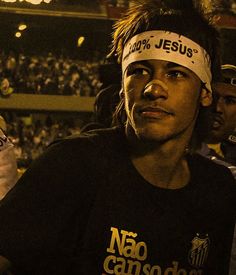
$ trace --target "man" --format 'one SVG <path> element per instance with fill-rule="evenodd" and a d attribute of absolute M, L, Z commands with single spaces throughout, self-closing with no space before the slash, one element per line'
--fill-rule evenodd
<path fill-rule="evenodd" d="M 200 142 L 198 131 L 204 123 L 199 120 L 201 112 L 211 104 L 211 79 L 216 80 L 219 70 L 216 31 L 191 7 L 182 7 L 180 1 L 168 3 L 153 0 L 135 6 L 116 24 L 112 52 L 122 64 L 122 82 L 121 103 L 116 113 L 121 115 L 118 120 L 124 123 L 120 127 L 96 130 L 55 144 L 29 168 L 12 191 L 3 200 L 0 209 L 0 249 L 2 268 L 11 262 L 13 274 L 94 274 L 105 275 L 109 274 L 136 275 L 142 274 L 227 275 L 235 217 L 236 187 L 232 176 L 228 169 L 192 152 L 196 144 Z"/>
<path fill-rule="evenodd" d="M 203 153 L 208 156 L 214 159 L 223 160 L 235 166 L 236 164 L 236 139 L 235 135 L 236 125 L 236 66 L 229 64 L 225 64 L 227 65 L 222 65 L 222 75 L 223 79 L 221 81 L 214 84 L 214 88 L 216 96 L 215 103 L 215 107 L 213 111 L 213 123 L 211 131 L 207 141 L 208 144 L 208 148 L 203 148 Z M 232 172 L 236 175 L 236 171 L 232 166 Z"/>
<path fill-rule="evenodd" d="M 221 66 L 222 74 L 222 80 L 214 84 L 215 96 L 216 94 L 215 102 L 215 106 L 213 110 L 213 122 L 211 131 L 207 141 L 209 143 L 203 145 L 200 153 L 204 155 L 212 160 L 228 167 L 231 171 L 236 179 L 236 139 L 235 135 L 236 123 L 236 66 L 230 64 L 226 64 Z M 231 258 L 230 271 L 230 275 L 236 274 L 236 231 L 235 231 L 232 251 Z"/>

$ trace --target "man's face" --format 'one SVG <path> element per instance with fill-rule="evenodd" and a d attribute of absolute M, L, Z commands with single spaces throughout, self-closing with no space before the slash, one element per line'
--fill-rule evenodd
<path fill-rule="evenodd" d="M 217 83 L 212 86 L 216 95 L 216 106 L 214 112 L 214 119 L 212 131 L 212 142 L 220 142 L 223 140 L 227 139 L 230 134 L 232 133 L 236 126 L 236 86 L 230 85 L 232 84 L 221 83 Z"/>
<path fill-rule="evenodd" d="M 127 117 L 127 127 L 133 129 L 137 137 L 148 140 L 165 141 L 177 137 L 183 133 L 187 133 L 190 137 L 192 132 L 198 112 L 199 105 L 202 94 L 201 83 L 198 77 L 191 71 L 185 67 L 172 62 L 157 60 L 147 60 L 132 63 L 128 67 L 124 75 L 123 82 L 125 106 Z"/>

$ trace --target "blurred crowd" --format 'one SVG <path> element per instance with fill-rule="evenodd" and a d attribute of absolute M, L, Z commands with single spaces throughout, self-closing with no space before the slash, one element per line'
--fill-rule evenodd
<path fill-rule="evenodd" d="M 0 91 L 3 96 L 11 94 L 12 92 L 17 93 L 36 94 L 61 95 L 95 96 L 99 90 L 101 85 L 99 78 L 98 69 L 101 61 L 97 60 L 89 61 L 78 60 L 63 56 L 57 56 L 49 52 L 46 56 L 27 56 L 23 54 L 16 55 L 15 53 L 11 52 L 7 54 L 3 52 L 0 52 Z"/>
<path fill-rule="evenodd" d="M 23 119 L 19 118 L 7 123 L 7 135 L 14 145 L 14 149 L 17 160 L 18 168 L 27 168 L 31 162 L 41 154 L 46 148 L 49 144 L 55 140 L 68 136 L 72 134 L 80 133 L 80 127 L 74 125 L 73 121 L 59 120 L 61 121 L 54 120 L 49 116 L 44 120 L 37 120 L 30 123 Z"/>
<path fill-rule="evenodd" d="M 57 56 L 54 54 L 50 53 L 45 56 L 32 56 L 20 54 L 18 55 L 12 52 L 8 54 L 0 51 L 0 97 L 11 96 L 12 93 L 59 95 L 97 96 L 102 89 L 109 86 L 112 83 L 119 83 L 121 77 L 119 68 L 110 63 L 105 63 L 94 58 L 89 61 L 79 60 L 63 56 Z M 76 119 L 56 119 L 50 115 L 43 114 L 38 120 L 29 115 L 23 116 L 19 116 L 11 112 L 3 115 L 6 121 L 7 128 L 6 133 L 14 145 L 14 150 L 17 160 L 18 168 L 25 170 L 33 160 L 43 153 L 46 147 L 55 140 L 61 138 L 80 132 L 84 125 L 89 122 L 90 118 L 86 121 L 81 120 L 81 126 L 76 125 Z"/>

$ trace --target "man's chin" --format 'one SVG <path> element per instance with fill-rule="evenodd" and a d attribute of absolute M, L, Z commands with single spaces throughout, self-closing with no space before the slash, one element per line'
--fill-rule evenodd
<path fill-rule="evenodd" d="M 226 135 L 224 130 L 222 129 L 220 128 L 222 127 L 216 127 L 218 128 L 213 128 L 210 135 L 209 142 L 207 143 L 219 143 L 226 139 L 227 137 L 227 135 Z"/>
<path fill-rule="evenodd" d="M 138 138 L 143 141 L 147 141 L 152 142 L 150 141 L 157 142 L 163 142 L 169 139 L 171 135 L 170 133 L 163 131 L 162 131 L 155 129 L 146 128 L 142 128 L 140 129 L 136 129 L 136 131 L 135 132 Z"/>

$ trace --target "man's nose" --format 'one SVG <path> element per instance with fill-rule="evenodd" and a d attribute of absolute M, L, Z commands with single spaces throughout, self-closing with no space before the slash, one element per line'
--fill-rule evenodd
<path fill-rule="evenodd" d="M 219 97 L 216 102 L 216 104 L 215 109 L 217 113 L 222 113 L 224 108 L 224 99 L 221 97 Z"/>
<path fill-rule="evenodd" d="M 159 98 L 163 99 L 167 99 L 168 97 L 168 88 L 166 84 L 162 81 L 157 79 L 151 81 L 145 86 L 143 94 L 144 96 L 145 97 L 149 99 L 154 100 Z"/>

